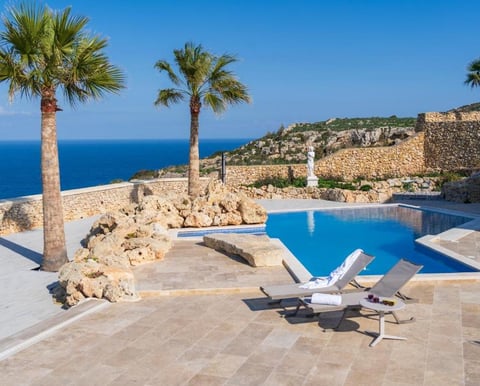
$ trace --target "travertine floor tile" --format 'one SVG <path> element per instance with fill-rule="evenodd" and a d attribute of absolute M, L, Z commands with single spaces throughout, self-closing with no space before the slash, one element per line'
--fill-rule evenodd
<path fill-rule="evenodd" d="M 228 378 L 232 376 L 246 361 L 248 357 L 242 356 L 231 355 L 225 354 L 218 354 L 213 358 L 211 359 L 205 367 L 203 367 L 200 373 L 202 374 L 211 375 Z"/>
<path fill-rule="evenodd" d="M 255 385 L 260 385 L 265 382 L 271 373 L 273 369 L 272 367 L 268 367 L 247 363 L 243 364 L 235 374 L 227 381 L 226 385 L 232 386 Z"/>
<path fill-rule="evenodd" d="M 212 375 L 198 374 L 193 377 L 190 380 L 187 384 L 187 385 L 196 386 L 220 386 L 225 384 L 227 380 L 227 378 L 223 378 L 216 376 Z"/>

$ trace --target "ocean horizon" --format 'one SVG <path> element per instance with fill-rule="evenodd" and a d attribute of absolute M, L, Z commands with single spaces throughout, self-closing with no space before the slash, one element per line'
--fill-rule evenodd
<path fill-rule="evenodd" d="M 189 139 L 120 139 L 114 140 L 58 140 L 60 167 L 61 189 L 66 190 L 109 184 L 111 181 L 119 179 L 127 181 L 137 172 L 141 170 L 155 170 L 170 166 L 188 164 Z M 41 193 L 40 148 L 40 140 L 9 140 L 0 142 L 0 199 L 8 199 Z M 200 139 L 199 145 L 200 157 L 205 158 L 216 152 L 233 150 L 247 143 L 253 139 Z"/>

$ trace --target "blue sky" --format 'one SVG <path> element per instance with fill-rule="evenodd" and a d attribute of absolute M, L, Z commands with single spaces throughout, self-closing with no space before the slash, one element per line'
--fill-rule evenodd
<path fill-rule="evenodd" d="M 57 116 L 58 135 L 59 139 L 189 138 L 189 112 L 187 102 L 170 108 L 157 108 L 153 105 L 158 89 L 171 86 L 166 77 L 152 67 L 157 60 L 165 59 L 173 63 L 173 50 L 190 41 L 201 44 L 214 54 L 233 53 L 240 59 L 231 68 L 247 86 L 253 99 L 253 104 L 234 106 L 218 117 L 205 108 L 200 115 L 200 138 L 255 138 L 295 122 L 314 122 L 335 117 L 412 116 L 429 111 L 443 111 L 480 100 L 480 89 L 471 89 L 463 84 L 468 63 L 480 56 L 480 49 L 478 45 L 480 2 L 473 0 L 322 1 L 309 0 L 276 0 L 170 1 L 59 0 L 45 2 L 52 8 L 60 10 L 71 4 L 73 13 L 90 17 L 88 29 L 109 39 L 108 56 L 126 73 L 127 87 L 120 95 L 109 95 L 100 102 L 89 102 L 73 110 L 59 98 L 64 111 Z M 25 101 L 18 96 L 11 105 L 8 101 L 6 85 L 0 83 L 0 140 L 17 139 L 40 139 L 39 100 Z M 5 6 L 17 3 L 8 0 L 0 2 L 1 13 L 5 13 Z"/>

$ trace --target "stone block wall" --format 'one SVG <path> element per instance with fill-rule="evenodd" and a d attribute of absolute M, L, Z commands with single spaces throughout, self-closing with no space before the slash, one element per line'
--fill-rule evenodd
<path fill-rule="evenodd" d="M 447 113 L 424 113 L 418 115 L 417 124 L 417 130 L 422 130 L 425 134 L 425 164 L 428 169 L 439 170 L 447 170 L 472 169 L 480 167 L 480 112 L 451 112 Z"/>
<path fill-rule="evenodd" d="M 419 133 L 398 145 L 387 147 L 355 148 L 344 149 L 315 162 L 315 173 L 318 177 L 348 180 L 352 180 L 359 177 L 368 179 L 397 177 L 420 174 L 425 171 L 424 154 L 424 133 Z M 270 165 L 248 166 L 227 166 L 227 185 L 238 186 L 244 184 L 250 184 L 258 180 L 270 177 L 306 177 L 307 173 L 306 164 L 297 164 L 293 165 Z"/>
<path fill-rule="evenodd" d="M 65 221 L 75 220 L 104 213 L 108 211 L 116 210 L 133 203 L 138 203 L 141 198 L 146 195 L 160 195 L 169 192 L 183 193 L 187 191 L 187 180 L 182 178 L 174 179 L 161 179 L 149 181 L 119 183 L 89 188 L 71 190 L 62 192 Z M 0 235 L 4 235 L 43 226 L 42 203 L 42 195 L 35 195 L 11 200 L 0 200 Z M 209 179 L 201 178 L 202 184 L 205 188 Z"/>

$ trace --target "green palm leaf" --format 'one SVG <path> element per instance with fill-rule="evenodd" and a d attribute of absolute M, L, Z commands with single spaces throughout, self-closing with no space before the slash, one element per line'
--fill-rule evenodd
<path fill-rule="evenodd" d="M 477 59 L 469 64 L 468 69 L 469 73 L 467 74 L 467 78 L 464 83 L 471 86 L 472 88 L 480 86 L 480 59 Z"/>

